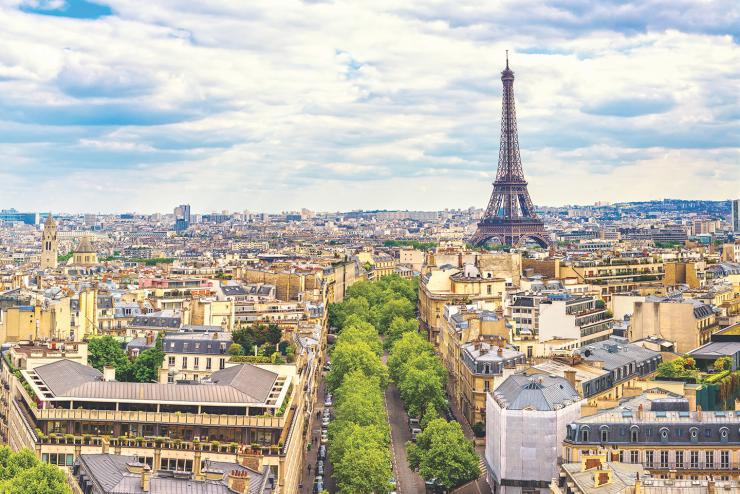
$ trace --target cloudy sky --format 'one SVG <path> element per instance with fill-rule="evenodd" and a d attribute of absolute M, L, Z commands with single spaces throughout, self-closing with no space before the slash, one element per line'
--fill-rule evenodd
<path fill-rule="evenodd" d="M 135 0 L 0 0 L 0 208 L 64 211 L 170 211 L 174 205 L 189 201 L 194 211 L 228 210 L 279 211 L 305 207 L 317 210 L 368 208 L 437 209 L 486 205 L 497 166 L 502 68 L 506 48 L 516 75 L 515 90 L 523 162 L 534 203 L 548 205 L 665 198 L 740 198 L 740 3 L 736 0 L 341 0 L 331 1 L 235 0 L 231 1 Z"/>

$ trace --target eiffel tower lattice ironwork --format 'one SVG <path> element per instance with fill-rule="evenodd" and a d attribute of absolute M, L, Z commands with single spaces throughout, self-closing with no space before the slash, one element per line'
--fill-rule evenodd
<path fill-rule="evenodd" d="M 491 197 L 483 217 L 477 226 L 477 231 L 470 240 L 471 244 L 479 246 L 493 240 L 505 245 L 518 246 L 529 239 L 544 247 L 550 246 L 551 241 L 542 221 L 536 214 L 528 191 L 520 157 L 513 88 L 514 74 L 509 67 L 507 51 L 506 68 L 502 73 L 503 91 L 501 130 L 501 137 L 498 167 Z"/>

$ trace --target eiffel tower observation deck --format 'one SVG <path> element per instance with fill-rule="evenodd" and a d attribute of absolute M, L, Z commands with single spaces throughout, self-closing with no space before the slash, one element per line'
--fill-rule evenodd
<path fill-rule="evenodd" d="M 477 231 L 469 240 L 472 245 L 481 246 L 491 241 L 510 246 L 520 246 L 529 239 L 544 247 L 550 246 L 551 241 L 542 221 L 536 214 L 527 187 L 520 156 L 513 86 L 514 73 L 509 67 L 508 54 L 507 50 L 506 67 L 502 73 L 503 91 L 500 147 L 497 173 L 493 186 L 493 191 L 482 220 L 478 224 Z"/>

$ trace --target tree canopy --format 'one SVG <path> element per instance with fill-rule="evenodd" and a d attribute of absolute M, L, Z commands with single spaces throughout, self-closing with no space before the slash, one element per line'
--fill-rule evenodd
<path fill-rule="evenodd" d="M 412 468 L 417 469 L 422 477 L 426 479 L 435 479 L 438 484 L 450 489 L 475 479 L 480 475 L 479 458 L 473 448 L 472 443 L 465 438 L 460 424 L 456 422 L 448 422 L 443 419 L 436 419 L 429 422 L 425 429 L 417 437 L 417 442 L 407 444 L 409 461 Z"/>
<path fill-rule="evenodd" d="M 0 492 L 11 494 L 71 494 L 73 490 L 67 485 L 65 474 L 56 466 L 40 462 L 31 450 L 25 449 L 13 453 L 8 447 L 4 446 L 0 448 Z"/>

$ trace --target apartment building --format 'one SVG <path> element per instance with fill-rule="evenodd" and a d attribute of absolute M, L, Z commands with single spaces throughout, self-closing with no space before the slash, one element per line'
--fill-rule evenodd
<path fill-rule="evenodd" d="M 540 343 L 554 342 L 550 345 L 555 349 L 575 349 L 588 344 L 608 339 L 611 334 L 612 317 L 602 302 L 590 296 L 571 296 L 567 294 L 553 294 L 539 304 L 539 339 Z"/>
<path fill-rule="evenodd" d="M 717 315 L 711 306 L 696 300 L 673 297 L 655 297 L 651 296 L 642 301 L 634 301 L 634 312 L 631 317 L 630 340 L 638 340 L 653 336 L 662 338 L 675 343 L 676 352 L 683 354 L 709 342 L 712 334 L 720 329 L 717 323 Z"/>
<path fill-rule="evenodd" d="M 583 454 L 594 452 L 599 448 L 607 448 L 617 451 L 622 462 L 640 464 L 657 477 L 696 480 L 710 478 L 726 481 L 740 477 L 740 413 L 732 411 L 690 411 L 689 401 L 681 397 L 672 397 L 653 399 L 642 395 L 622 401 L 617 407 L 575 420 L 568 425 L 564 447 L 565 461 L 578 462 Z"/>
<path fill-rule="evenodd" d="M 2 361 L 2 378 L 6 408 L 8 444 L 15 450 L 26 447 L 34 450 L 43 461 L 70 467 L 83 454 L 111 454 L 135 456 L 154 471 L 167 470 L 194 473 L 203 461 L 236 462 L 259 470 L 268 466 L 277 480 L 277 492 L 295 492 L 299 480 L 306 420 L 310 408 L 305 399 L 304 386 L 310 391 L 304 358 L 298 365 L 261 366 L 240 363 L 212 373 L 209 380 L 184 384 L 127 383 L 114 381 L 115 369 L 107 368 L 102 373 L 77 361 L 66 358 L 69 351 L 45 359 L 13 347 Z"/>
<path fill-rule="evenodd" d="M 162 348 L 165 355 L 160 372 L 159 383 L 173 383 L 179 381 L 199 381 L 208 377 L 215 372 L 226 368 L 229 358 L 227 351 L 232 342 L 231 333 L 220 331 L 189 331 L 187 332 L 169 332 L 164 334 L 162 342 Z"/>

